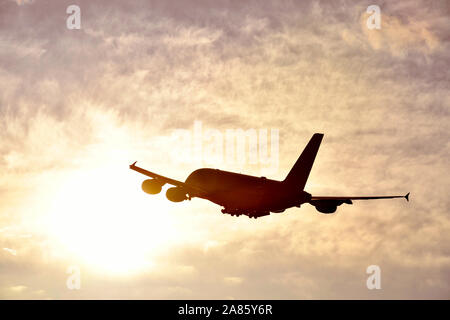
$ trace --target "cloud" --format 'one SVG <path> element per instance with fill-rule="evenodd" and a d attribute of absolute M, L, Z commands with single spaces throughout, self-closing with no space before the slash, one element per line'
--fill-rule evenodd
<path fill-rule="evenodd" d="M 18 286 L 14 286 L 10 287 L 10 290 L 16 293 L 18 293 L 22 292 L 27 289 L 27 287 L 22 285 L 16 285 Z"/>
<path fill-rule="evenodd" d="M 238 285 L 242 283 L 243 281 L 243 279 L 239 277 L 225 277 L 224 280 L 225 283 L 231 285 Z"/>
<path fill-rule="evenodd" d="M 437 49 L 440 45 L 439 40 L 436 35 L 434 35 L 426 21 L 412 21 L 402 22 L 399 18 L 386 14 L 382 14 L 382 26 L 381 30 L 376 29 L 372 30 L 368 29 L 365 24 L 367 17 L 364 15 L 361 16 L 361 21 L 362 29 L 366 35 L 369 43 L 372 48 L 376 50 L 385 49 L 397 56 L 406 54 L 406 51 L 413 50 L 418 50 L 424 53 L 429 53 Z"/>
<path fill-rule="evenodd" d="M 34 0 L 10 0 L 15 2 L 18 4 L 16 5 L 22 6 L 20 5 L 30 4 L 34 3 Z"/>
<path fill-rule="evenodd" d="M 11 255 L 15 256 L 17 255 L 17 251 L 13 249 L 7 248 L 3 248 L 4 251 L 5 249 L 5 251 L 10 253 Z"/>

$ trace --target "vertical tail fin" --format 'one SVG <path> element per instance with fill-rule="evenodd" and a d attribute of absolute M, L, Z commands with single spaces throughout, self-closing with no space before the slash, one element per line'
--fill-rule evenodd
<path fill-rule="evenodd" d="M 312 137 L 300 156 L 296 162 L 283 182 L 287 184 L 291 185 L 296 188 L 300 188 L 303 190 L 307 181 L 310 172 L 323 137 L 323 134 L 317 133 L 312 136 Z"/>

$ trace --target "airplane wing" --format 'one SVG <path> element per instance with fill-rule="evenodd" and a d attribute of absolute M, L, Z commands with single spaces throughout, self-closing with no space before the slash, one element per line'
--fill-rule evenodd
<path fill-rule="evenodd" d="M 163 176 L 149 171 L 139 167 L 135 165 L 137 161 L 130 165 L 130 169 L 131 169 L 149 177 L 156 179 L 162 182 L 166 183 L 179 187 L 181 187 L 187 191 L 191 197 L 204 195 L 206 192 L 196 187 L 194 187 L 183 182 Z"/>
<path fill-rule="evenodd" d="M 410 193 L 408 193 L 404 196 L 358 196 L 344 197 L 324 196 L 313 196 L 311 197 L 311 201 L 325 200 L 330 200 L 341 201 L 344 203 L 351 203 L 352 200 L 361 200 L 382 199 L 404 198 L 405 198 L 408 202 Z"/>

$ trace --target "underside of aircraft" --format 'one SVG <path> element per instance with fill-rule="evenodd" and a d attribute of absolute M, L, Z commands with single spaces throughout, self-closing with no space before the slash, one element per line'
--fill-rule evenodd
<path fill-rule="evenodd" d="M 344 204 L 352 204 L 354 200 L 405 198 L 409 202 L 409 193 L 403 196 L 352 196 L 348 197 L 332 196 L 314 196 L 304 190 L 309 175 L 324 134 L 316 133 L 312 137 L 300 156 L 284 180 L 280 181 L 210 168 L 203 168 L 193 171 L 184 182 L 165 177 L 136 166 L 136 161 L 129 168 L 152 178 L 143 181 L 142 186 L 143 191 L 149 194 L 159 194 L 165 184 L 174 185 L 166 191 L 166 198 L 173 202 L 179 202 L 197 197 L 208 200 L 223 207 L 222 213 L 234 216 L 246 215 L 250 218 L 256 218 L 274 213 L 280 213 L 291 207 L 299 207 L 305 203 L 312 204 L 320 213 L 329 214 L 336 212 L 338 206 Z"/>

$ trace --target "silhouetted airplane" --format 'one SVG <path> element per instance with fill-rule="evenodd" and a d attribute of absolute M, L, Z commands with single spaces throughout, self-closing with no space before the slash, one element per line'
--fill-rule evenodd
<path fill-rule="evenodd" d="M 281 181 L 272 180 L 264 177 L 258 177 L 208 168 L 203 168 L 193 171 L 184 182 L 179 181 L 156 174 L 136 166 L 136 161 L 129 168 L 152 178 L 142 182 L 142 190 L 150 194 L 157 194 L 162 190 L 162 186 L 167 183 L 175 186 L 168 189 L 166 193 L 167 199 L 174 202 L 179 202 L 196 197 L 206 199 L 223 207 L 222 212 L 234 216 L 245 215 L 256 218 L 274 213 L 279 213 L 291 207 L 298 207 L 305 202 L 314 206 L 319 212 L 327 214 L 334 213 L 342 203 L 351 204 L 353 200 L 404 198 L 409 202 L 409 193 L 404 196 L 363 196 L 349 197 L 327 196 L 314 196 L 303 190 L 310 172 L 324 134 L 315 133 L 285 179 Z"/>

